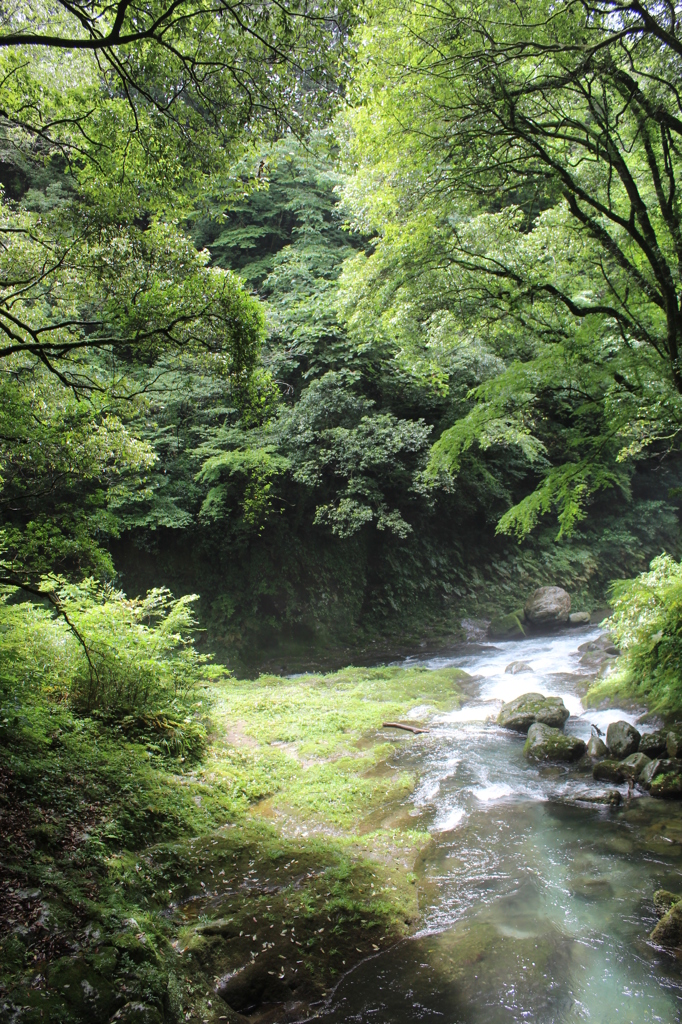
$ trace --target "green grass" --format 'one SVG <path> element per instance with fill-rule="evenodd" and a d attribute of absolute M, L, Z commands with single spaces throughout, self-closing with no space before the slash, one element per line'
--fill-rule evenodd
<path fill-rule="evenodd" d="M 266 1004 L 294 997 L 306 1006 L 355 961 L 403 935 L 418 919 L 418 893 L 411 867 L 429 835 L 410 829 L 409 805 L 412 777 L 391 764 L 396 749 L 416 741 L 410 734 L 382 730 L 382 722 L 400 718 L 419 705 L 443 710 L 458 705 L 460 672 L 387 667 L 289 679 L 224 680 L 203 690 L 201 712 L 210 740 L 201 760 L 164 757 L 154 737 L 138 733 L 138 742 L 99 719 L 80 717 L 30 690 L 15 689 L 0 708 L 0 855 L 3 904 L 0 909 L 0 1021 L 104 1024 L 122 1004 L 144 1003 L 149 1021 L 218 1020 L 231 1012 L 214 990 L 219 980 L 247 965 L 271 986 L 252 997 Z"/>

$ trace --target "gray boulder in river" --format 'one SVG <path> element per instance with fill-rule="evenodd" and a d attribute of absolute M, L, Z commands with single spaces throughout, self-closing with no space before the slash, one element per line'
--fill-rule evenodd
<path fill-rule="evenodd" d="M 640 733 L 631 725 L 628 722 L 622 721 L 609 724 L 607 729 L 606 742 L 610 752 L 615 758 L 622 759 L 633 753 L 637 752 L 640 740 Z"/>
<path fill-rule="evenodd" d="M 533 672 L 532 667 L 523 661 L 514 661 L 505 667 L 505 674 L 516 674 L 528 672 Z"/>
<path fill-rule="evenodd" d="M 620 767 L 620 762 L 612 759 L 608 759 L 599 762 L 593 766 L 593 778 L 598 781 L 622 782 L 623 776 Z"/>
<path fill-rule="evenodd" d="M 524 755 L 530 759 L 537 760 L 567 761 L 572 762 L 580 759 L 586 750 L 584 741 L 574 736 L 565 734 L 559 729 L 551 727 L 540 722 L 535 722 L 529 729 L 526 742 L 523 749 Z"/>
<path fill-rule="evenodd" d="M 504 704 L 497 718 L 497 725 L 521 732 L 527 732 L 531 725 L 538 722 L 550 726 L 562 728 L 570 713 L 559 697 L 548 697 L 538 693 L 526 693 L 508 703 Z"/>
<path fill-rule="evenodd" d="M 682 755 L 682 725 L 676 724 L 667 732 L 666 743 L 666 748 L 668 756 L 672 758 L 678 757 Z"/>
<path fill-rule="evenodd" d="M 608 752 L 607 746 L 599 736 L 592 734 L 587 744 L 586 752 L 589 757 L 594 758 L 598 758 L 607 756 Z"/>
<path fill-rule="evenodd" d="M 526 602 L 524 609 L 524 614 L 527 621 L 534 625 L 547 625 L 557 623 L 566 623 L 569 617 L 571 605 L 570 595 L 560 587 L 543 587 L 537 589 Z"/>
<path fill-rule="evenodd" d="M 650 758 L 655 758 L 667 754 L 667 730 L 660 730 L 655 732 L 642 734 L 640 741 L 638 750 L 646 755 Z"/>
<path fill-rule="evenodd" d="M 641 752 L 630 755 L 620 762 L 620 769 L 621 773 L 625 779 L 633 781 L 637 780 L 645 768 L 652 760 Z"/>

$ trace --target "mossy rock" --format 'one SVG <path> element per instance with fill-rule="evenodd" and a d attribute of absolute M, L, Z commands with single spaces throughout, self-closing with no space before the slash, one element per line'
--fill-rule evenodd
<path fill-rule="evenodd" d="M 666 737 L 666 751 L 669 758 L 676 758 L 682 755 L 682 726 L 678 724 L 668 731 Z"/>
<path fill-rule="evenodd" d="M 610 723 L 607 729 L 606 742 L 612 756 L 621 760 L 638 751 L 641 736 L 637 729 L 629 723 L 623 720 Z"/>
<path fill-rule="evenodd" d="M 662 917 L 653 930 L 650 935 L 651 941 L 660 946 L 674 948 L 682 947 L 682 904 L 678 903 L 673 905 L 669 911 Z"/>
<path fill-rule="evenodd" d="M 659 761 L 651 782 L 650 789 L 651 795 L 659 798 L 672 797 L 682 797 L 682 761 L 675 759 L 665 759 Z"/>
<path fill-rule="evenodd" d="M 523 751 L 526 757 L 533 760 L 544 760 L 573 762 L 580 759 L 585 751 L 585 743 L 577 737 L 565 734 L 558 729 L 536 721 L 530 728 Z"/>
<path fill-rule="evenodd" d="M 502 727 L 526 733 L 532 724 L 538 722 L 558 729 L 562 728 L 570 713 L 559 697 L 549 697 L 539 693 L 532 692 L 524 694 L 513 700 L 503 705 L 497 719 L 497 724 Z"/>
<path fill-rule="evenodd" d="M 117 934 L 113 939 L 113 944 L 119 952 L 127 954 L 135 963 L 154 962 L 157 960 L 157 955 L 146 936 L 143 932 L 135 933 L 128 931 Z"/>
<path fill-rule="evenodd" d="M 611 759 L 606 759 L 594 765 L 592 772 L 594 780 L 599 781 L 620 782 L 624 779 L 621 769 L 621 762 Z"/>
<path fill-rule="evenodd" d="M 637 752 L 628 756 L 620 762 L 620 770 L 624 778 L 631 781 L 636 781 L 639 777 L 646 766 L 651 763 L 651 759 L 641 752 Z"/>
<path fill-rule="evenodd" d="M 125 1004 L 112 1018 L 111 1024 L 163 1024 L 163 1016 L 157 1008 L 142 1002 L 132 1001 Z"/>
<path fill-rule="evenodd" d="M 109 950 L 106 954 L 69 956 L 60 958 L 52 963 L 47 970 L 48 989 L 58 995 L 65 1002 L 76 1017 L 91 1021 L 108 1020 L 121 1001 L 110 980 L 111 974 L 116 965 L 117 959 L 114 950 Z"/>
<path fill-rule="evenodd" d="M 674 905 L 682 901 L 682 895 L 671 892 L 667 890 L 661 889 L 655 892 L 653 897 L 654 907 L 659 917 L 663 917 Z"/>
<path fill-rule="evenodd" d="M 650 733 L 646 733 L 641 736 L 638 750 L 652 759 L 663 756 L 667 753 L 667 730 L 661 730 Z"/>
<path fill-rule="evenodd" d="M 514 612 L 494 618 L 491 622 L 488 631 L 490 637 L 496 639 L 511 639 L 520 638 L 525 636 L 525 631 L 522 624 L 523 618 L 523 610 L 520 609 Z"/>

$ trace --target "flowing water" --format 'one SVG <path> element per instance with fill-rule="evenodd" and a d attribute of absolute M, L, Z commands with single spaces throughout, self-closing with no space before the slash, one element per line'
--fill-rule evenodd
<path fill-rule="evenodd" d="M 578 694 L 585 689 L 576 647 L 599 636 L 599 629 L 589 629 L 480 648 L 473 654 L 408 661 L 436 669 L 455 664 L 479 678 L 477 694 L 456 712 L 440 715 L 426 708 L 414 708 L 414 720 L 429 718 L 430 733 L 419 737 L 395 757 L 394 768 L 413 770 L 418 780 L 410 811 L 415 826 L 426 827 L 434 837 L 421 866 L 422 907 L 426 923 L 422 933 L 362 963 L 341 980 L 321 1018 L 328 1024 L 410 1024 L 427 1020 L 447 1024 L 571 1024 L 588 1021 L 597 1024 L 671 1024 L 682 1020 L 682 967 L 674 956 L 656 949 L 646 940 L 656 920 L 651 897 L 658 887 L 682 891 L 682 815 L 679 805 L 637 794 L 614 809 L 575 803 L 575 795 L 600 788 L 580 767 L 532 766 L 522 756 L 523 737 L 499 729 L 491 721 L 501 703 L 529 691 L 560 695 L 572 714 L 566 729 L 588 739 L 592 722 L 604 731 L 611 720 L 637 721 L 634 714 L 618 709 L 585 712 Z M 503 671 L 511 661 L 525 661 L 534 671 L 510 674 Z"/>

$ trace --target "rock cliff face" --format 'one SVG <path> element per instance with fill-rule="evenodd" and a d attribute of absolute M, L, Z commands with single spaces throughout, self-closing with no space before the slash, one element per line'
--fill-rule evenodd
<path fill-rule="evenodd" d="M 538 626 L 564 623 L 568 622 L 571 608 L 571 599 L 569 594 L 560 587 L 543 587 L 537 589 L 527 601 L 524 607 L 525 618 L 530 624 Z"/>

